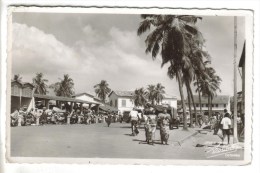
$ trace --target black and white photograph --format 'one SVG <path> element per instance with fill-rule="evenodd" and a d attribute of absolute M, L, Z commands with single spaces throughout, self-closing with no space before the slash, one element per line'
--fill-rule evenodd
<path fill-rule="evenodd" d="M 10 13 L 8 26 L 10 51 L 8 56 L 7 113 L 6 117 L 7 127 L 7 159 L 11 162 L 37 163 L 39 158 L 45 162 L 52 158 L 68 163 L 71 158 L 75 162 L 82 159 L 88 163 L 98 163 L 97 159 L 111 160 L 141 164 L 156 160 L 167 161 L 171 164 L 180 161 L 193 161 L 198 164 L 221 164 L 226 162 L 231 165 L 244 165 L 251 162 L 251 110 L 252 99 L 250 94 L 252 83 L 249 76 L 252 72 L 252 14 L 247 11 L 214 11 L 170 10 L 100 9 L 96 10 L 89 8 L 64 11 L 45 8 L 41 8 L 15 7 Z"/>

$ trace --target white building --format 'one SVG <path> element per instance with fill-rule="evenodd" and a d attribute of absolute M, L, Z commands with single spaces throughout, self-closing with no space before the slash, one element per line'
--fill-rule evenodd
<path fill-rule="evenodd" d="M 133 91 L 113 91 L 108 95 L 109 99 L 109 102 L 110 106 L 115 107 L 119 110 L 119 112 L 123 114 L 125 112 L 129 112 L 134 108 L 134 104 L 132 100 L 134 93 Z"/>
<path fill-rule="evenodd" d="M 94 103 L 98 103 L 98 104 L 102 105 L 103 103 L 100 99 L 96 97 L 92 94 L 84 92 L 85 93 L 81 93 L 73 95 L 73 98 L 81 100 L 90 102 Z"/>
<path fill-rule="evenodd" d="M 164 94 L 164 98 L 162 100 L 161 104 L 164 105 L 168 105 L 173 108 L 177 110 L 177 97 L 175 96 L 170 95 L 166 94 Z"/>
<path fill-rule="evenodd" d="M 132 100 L 132 99 L 134 95 L 134 91 L 112 91 L 109 95 L 109 102 L 110 106 L 115 107 L 122 113 L 131 111 L 134 107 L 135 106 L 133 101 Z M 161 102 L 160 105 L 168 105 L 176 109 L 177 109 L 177 98 L 174 96 L 172 96 L 165 94 L 164 97 Z"/>
<path fill-rule="evenodd" d="M 228 112 L 230 112 L 230 96 L 226 95 L 218 95 L 214 97 L 212 101 L 212 112 L 218 112 L 220 113 L 224 111 L 224 109 L 227 109 Z M 208 101 L 208 97 L 205 97 L 201 96 L 201 102 L 202 112 L 205 114 L 209 113 L 208 112 L 208 106 L 209 108 Z M 194 101 L 196 106 L 196 110 L 198 111 L 200 110 L 199 97 L 198 95 L 194 95 Z M 186 98 L 186 108 L 188 111 L 188 102 Z M 194 111 L 193 105 L 192 107 L 191 105 L 191 110 Z"/>

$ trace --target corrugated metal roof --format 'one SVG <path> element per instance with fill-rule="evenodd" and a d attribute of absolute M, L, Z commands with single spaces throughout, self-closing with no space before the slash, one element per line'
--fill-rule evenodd
<path fill-rule="evenodd" d="M 109 95 L 109 96 L 114 92 L 117 96 L 124 97 L 130 97 L 134 96 L 134 91 L 112 91 Z"/>
<path fill-rule="evenodd" d="M 212 101 L 212 104 L 228 104 L 229 100 L 230 100 L 230 96 L 226 95 L 219 95 L 215 97 L 214 97 Z M 201 95 L 201 103 L 204 104 L 208 104 L 208 97 L 202 97 Z M 194 101 L 195 103 L 199 103 L 199 97 L 198 95 L 194 95 Z M 187 98 L 186 101 L 187 103 Z"/>
<path fill-rule="evenodd" d="M 71 102 L 85 103 L 90 104 L 100 104 L 96 102 L 91 102 L 78 99 L 67 97 L 56 96 L 44 95 L 38 94 L 34 94 L 34 97 L 43 99 L 54 100 L 62 101 Z"/>

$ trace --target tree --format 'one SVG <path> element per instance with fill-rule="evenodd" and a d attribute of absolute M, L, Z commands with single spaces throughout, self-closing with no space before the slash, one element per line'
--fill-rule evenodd
<path fill-rule="evenodd" d="M 208 98 L 208 107 L 209 117 L 213 116 L 212 115 L 212 102 L 213 98 L 217 95 L 217 91 L 221 92 L 220 87 L 221 79 L 217 74 L 216 76 L 216 71 L 211 67 L 206 67 L 205 73 L 203 77 L 199 80 L 199 86 L 198 84 L 199 89 L 202 93 L 203 96 L 207 96 Z"/>
<path fill-rule="evenodd" d="M 36 73 L 36 75 L 33 79 L 33 84 L 35 88 L 35 93 L 38 94 L 46 95 L 48 93 L 47 89 L 48 87 L 46 83 L 48 82 L 48 80 L 43 78 L 43 74 L 41 73 Z"/>
<path fill-rule="evenodd" d="M 160 103 L 164 97 L 165 91 L 165 87 L 160 84 L 162 83 L 158 83 L 156 86 L 155 91 L 155 96 L 154 94 L 155 98 L 155 99 L 157 103 L 157 104 L 161 104 Z"/>
<path fill-rule="evenodd" d="M 74 94 L 74 83 L 72 78 L 70 78 L 68 74 L 65 74 L 63 77 L 63 79 L 59 79 L 60 81 L 55 83 L 50 86 L 50 88 L 54 88 L 54 91 L 57 96 L 70 97 Z"/>
<path fill-rule="evenodd" d="M 134 92 L 134 95 L 132 99 L 134 103 L 134 105 L 138 107 L 139 106 L 145 106 L 147 102 L 146 97 L 146 93 L 144 88 L 143 87 L 138 89 L 137 88 Z"/>
<path fill-rule="evenodd" d="M 13 76 L 13 80 L 20 83 L 21 81 L 22 83 L 22 76 L 21 78 L 20 74 L 16 74 Z"/>
<path fill-rule="evenodd" d="M 147 89 L 145 93 L 148 100 L 149 101 L 150 101 L 152 105 L 155 105 L 155 102 L 156 98 L 155 100 L 156 86 L 154 85 L 148 85 Z"/>
<path fill-rule="evenodd" d="M 109 85 L 106 80 L 101 80 L 101 81 L 100 83 L 95 85 L 94 88 L 95 88 L 95 92 L 100 99 L 105 103 L 105 100 L 107 96 L 111 91 L 111 88 L 110 90 Z"/>
<path fill-rule="evenodd" d="M 204 39 L 203 41 L 202 35 L 195 26 L 197 19 L 201 19 L 200 17 L 187 15 L 141 15 L 142 21 L 138 29 L 137 34 L 140 35 L 151 29 L 153 29 L 148 35 L 145 41 L 146 45 L 146 53 L 151 53 L 154 60 L 160 51 L 161 52 L 162 64 L 161 63 L 162 68 L 165 64 L 170 64 L 168 68 L 168 76 L 172 79 L 176 76 L 179 86 L 179 90 L 182 102 L 184 121 L 183 129 L 187 130 L 186 105 L 185 104 L 183 90 L 183 82 L 181 81 L 182 77 L 184 62 L 185 64 L 185 59 L 190 58 L 189 53 L 190 55 L 191 49 L 190 44 L 194 44 L 197 48 L 197 50 L 201 50 L 200 49 L 199 45 L 203 45 Z"/>

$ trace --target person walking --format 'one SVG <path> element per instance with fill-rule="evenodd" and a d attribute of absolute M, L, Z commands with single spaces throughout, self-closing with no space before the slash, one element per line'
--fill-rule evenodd
<path fill-rule="evenodd" d="M 139 118 L 138 117 L 138 112 L 134 107 L 132 111 L 130 111 L 131 125 L 132 134 L 133 136 L 138 135 L 139 132 L 137 127 Z"/>
<path fill-rule="evenodd" d="M 228 145 L 230 142 L 230 135 L 231 121 L 229 117 L 229 113 L 226 112 L 228 111 L 224 111 L 225 113 L 224 117 L 221 121 L 222 129 L 223 134 L 222 143 L 224 142 L 226 135 L 228 138 Z"/>

